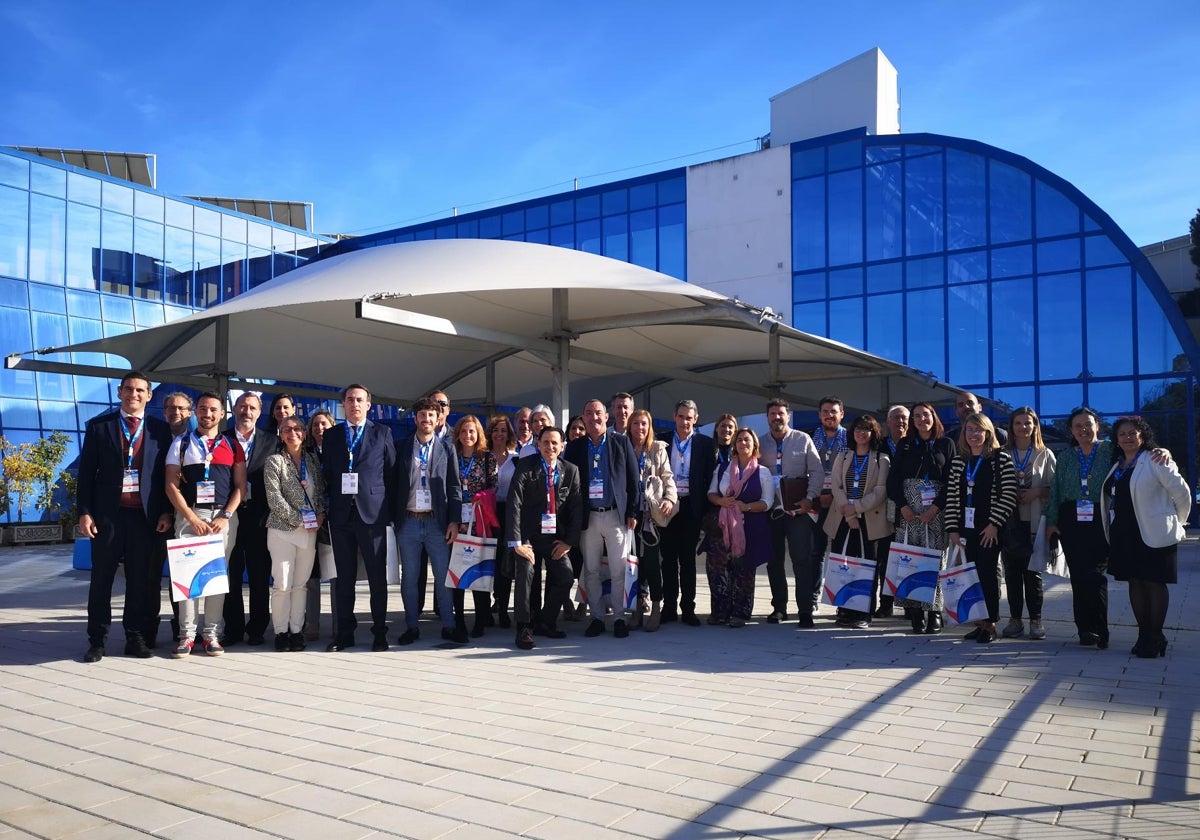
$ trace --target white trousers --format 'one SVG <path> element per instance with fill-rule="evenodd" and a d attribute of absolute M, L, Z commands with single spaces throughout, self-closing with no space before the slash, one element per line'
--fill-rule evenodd
<path fill-rule="evenodd" d="M 203 600 L 204 627 L 203 638 L 209 641 L 219 641 L 224 626 L 223 609 L 225 594 L 218 594 L 200 598 L 187 599 L 179 602 L 180 639 L 193 639 L 196 634 L 201 606 L 199 602 Z M 223 534 L 225 557 L 229 557 L 236 538 L 238 518 L 235 512 Z M 190 523 L 182 515 L 176 515 L 175 530 L 177 538 L 196 535 Z M 210 523 L 219 511 L 207 509 L 192 509 L 199 519 Z"/>
<path fill-rule="evenodd" d="M 272 528 L 267 530 L 267 545 L 271 560 L 271 572 L 273 580 L 271 594 L 271 613 L 275 634 L 302 633 L 306 608 L 307 586 L 316 557 L 317 530 L 306 530 L 302 526 L 290 531 L 285 531 Z"/>
<path fill-rule="evenodd" d="M 601 573 L 605 547 L 608 559 L 608 575 L 611 582 L 611 602 L 614 620 L 624 620 L 625 558 L 631 547 L 626 545 L 627 530 L 618 510 L 614 509 L 600 513 L 589 512 L 588 525 L 581 535 L 581 547 L 584 563 L 584 583 L 590 613 L 593 619 L 605 621 L 604 602 L 602 595 L 603 578 Z"/>

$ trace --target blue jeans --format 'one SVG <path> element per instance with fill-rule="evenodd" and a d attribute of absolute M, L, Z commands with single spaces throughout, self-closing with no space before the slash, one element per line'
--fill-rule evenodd
<path fill-rule="evenodd" d="M 444 584 L 449 564 L 450 547 L 445 540 L 445 528 L 440 528 L 435 518 L 417 518 L 408 516 L 396 537 L 402 566 L 401 589 L 407 629 L 418 629 L 418 586 L 422 547 L 427 553 L 431 564 L 436 598 L 444 627 L 452 630 L 455 625 L 455 616 L 451 594 Z"/>

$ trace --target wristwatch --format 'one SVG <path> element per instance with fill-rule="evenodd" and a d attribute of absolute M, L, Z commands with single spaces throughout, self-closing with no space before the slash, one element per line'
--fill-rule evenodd
<path fill-rule="evenodd" d="M 234 514 L 228 510 L 222 510 L 217 516 L 220 518 L 227 519 L 227 520 L 232 519 Z"/>

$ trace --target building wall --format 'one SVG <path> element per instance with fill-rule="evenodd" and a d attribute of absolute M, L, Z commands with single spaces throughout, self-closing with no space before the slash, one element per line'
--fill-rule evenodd
<path fill-rule="evenodd" d="M 872 135 L 897 134 L 900 130 L 900 108 L 897 70 L 877 47 L 866 52 L 783 92 L 771 98 L 771 145 L 777 146 L 863 127 Z"/>

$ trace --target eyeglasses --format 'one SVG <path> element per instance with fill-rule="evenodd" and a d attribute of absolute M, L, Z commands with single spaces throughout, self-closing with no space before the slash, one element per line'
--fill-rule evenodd
<path fill-rule="evenodd" d="M 305 433 L 304 429 L 296 427 L 288 427 L 280 431 L 280 435 L 295 434 L 303 435 Z"/>
<path fill-rule="evenodd" d="M 440 400 L 435 402 L 435 404 L 443 408 L 449 407 L 449 401 Z"/>
<path fill-rule="evenodd" d="M 973 429 L 969 428 L 964 430 L 964 434 L 968 436 L 984 436 L 986 433 L 986 431 L 982 429 Z"/>

